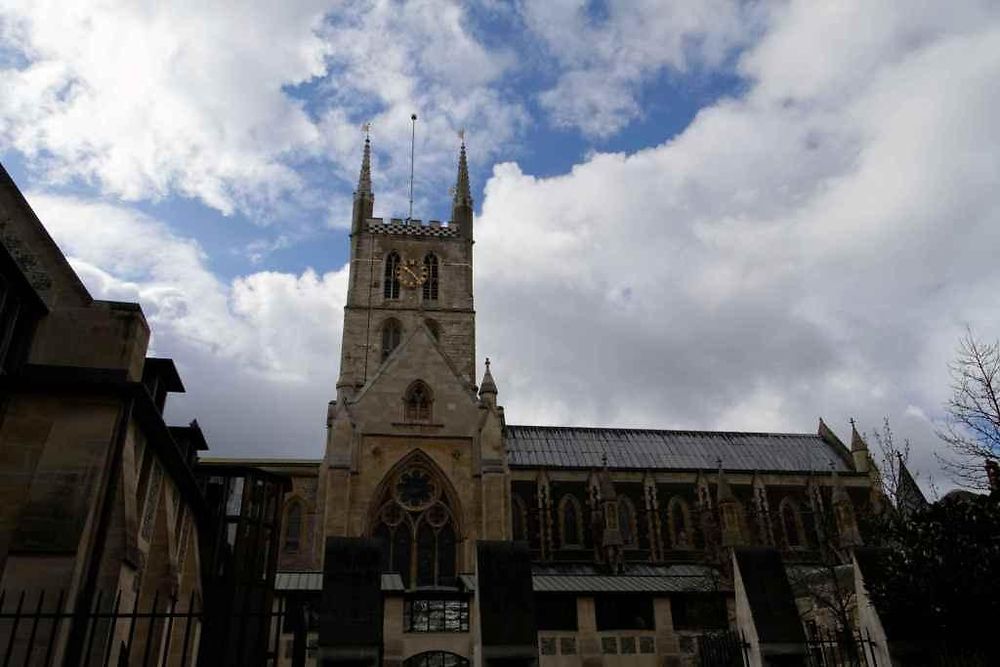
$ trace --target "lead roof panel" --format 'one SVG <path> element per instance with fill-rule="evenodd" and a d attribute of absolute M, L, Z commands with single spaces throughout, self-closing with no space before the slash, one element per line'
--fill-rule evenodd
<path fill-rule="evenodd" d="M 716 469 L 720 463 L 727 470 L 817 471 L 828 472 L 832 469 L 845 472 L 850 470 L 845 459 L 848 454 L 814 434 L 756 433 L 530 426 L 508 426 L 505 437 L 511 467 L 598 468 L 602 466 L 605 454 L 611 469 L 672 469 L 687 470 Z"/>

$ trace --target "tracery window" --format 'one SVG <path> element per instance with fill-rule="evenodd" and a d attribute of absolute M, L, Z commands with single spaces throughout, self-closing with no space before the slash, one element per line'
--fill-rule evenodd
<path fill-rule="evenodd" d="M 512 526 L 512 539 L 516 541 L 528 539 L 527 528 L 527 511 L 525 503 L 520 496 L 514 494 L 511 498 Z"/>
<path fill-rule="evenodd" d="M 636 512 L 635 507 L 631 500 L 625 496 L 619 496 L 618 501 L 618 508 L 619 530 L 624 546 L 629 547 L 635 547 L 637 544 L 637 533 Z"/>
<path fill-rule="evenodd" d="M 382 542 L 383 571 L 399 573 L 408 588 L 423 586 L 454 586 L 456 568 L 457 534 L 452 508 L 440 481 L 427 465 L 417 462 L 406 467 L 391 479 L 372 534 Z"/>
<path fill-rule="evenodd" d="M 389 318 L 382 324 L 382 339 L 381 360 L 384 362 L 400 343 L 402 335 L 402 325 L 396 318 Z"/>
<path fill-rule="evenodd" d="M 559 502 L 559 519 L 560 539 L 562 547 L 573 546 L 581 546 L 583 542 L 581 507 L 579 502 L 572 494 L 565 494 Z"/>
<path fill-rule="evenodd" d="M 423 300 L 438 300 L 439 271 L 437 257 L 432 253 L 428 253 L 424 258 L 424 266 L 426 270 L 426 279 L 423 284 Z"/>
<path fill-rule="evenodd" d="M 803 531 L 801 523 L 801 517 L 794 501 L 791 498 L 787 497 L 781 501 L 779 509 L 786 545 L 790 548 L 797 548 L 803 546 Z"/>
<path fill-rule="evenodd" d="M 403 667 L 466 667 L 470 664 L 468 659 L 458 654 L 442 651 L 430 651 L 415 655 L 403 661 Z"/>
<path fill-rule="evenodd" d="M 404 604 L 404 617 L 403 628 L 404 632 L 469 632 L 469 603 L 467 599 L 407 599 Z"/>
<path fill-rule="evenodd" d="M 410 387 L 407 391 L 404 397 L 404 421 L 427 421 L 431 420 L 433 399 L 430 389 L 424 382 L 417 380 Z"/>
<path fill-rule="evenodd" d="M 400 294 L 400 284 L 398 274 L 400 259 L 398 254 L 394 250 L 386 258 L 385 262 L 383 287 L 384 293 L 384 297 L 388 299 L 398 299 Z"/>
<path fill-rule="evenodd" d="M 670 501 L 668 505 L 668 518 L 669 532 L 672 544 L 675 549 L 688 549 L 692 547 L 692 540 L 690 516 L 688 505 L 682 498 L 674 496 Z"/>
<path fill-rule="evenodd" d="M 289 503 L 286 513 L 286 522 L 284 548 L 285 551 L 294 552 L 299 550 L 300 544 L 302 524 L 302 503 L 297 500 L 293 500 Z"/>

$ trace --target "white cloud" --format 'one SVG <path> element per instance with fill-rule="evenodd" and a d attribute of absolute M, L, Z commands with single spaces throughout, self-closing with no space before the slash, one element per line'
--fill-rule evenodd
<path fill-rule="evenodd" d="M 916 467 L 933 471 L 933 426 L 948 391 L 947 362 L 965 322 L 983 326 L 984 336 L 995 336 L 1000 310 L 989 296 L 1000 288 L 1000 267 L 990 258 L 1000 243 L 1000 196 L 993 185 L 1000 177 L 995 155 L 1000 142 L 1000 17 L 970 3 L 939 12 L 933 5 L 863 3 L 813 12 L 814 2 L 772 7 L 769 30 L 739 63 L 755 83 L 743 97 L 704 108 L 684 132 L 667 143 L 631 155 L 596 154 L 564 176 L 539 180 L 510 163 L 495 166 L 477 228 L 479 349 L 490 356 L 509 420 L 693 428 L 812 430 L 820 414 L 842 428 L 851 415 L 871 431 L 888 415 L 899 432 L 913 440 Z"/>
<path fill-rule="evenodd" d="M 603 12 L 595 17 L 594 4 L 578 0 L 530 0 L 523 5 L 525 23 L 545 44 L 560 65 L 555 85 L 538 96 L 541 104 L 556 125 L 574 127 L 593 137 L 611 136 L 641 114 L 640 97 L 643 85 L 667 71 L 681 73 L 700 68 L 717 68 L 737 49 L 753 37 L 762 13 L 756 4 L 729 0 L 688 0 L 665 3 L 657 0 L 632 1 L 610 0 L 603 4 Z"/>
<path fill-rule="evenodd" d="M 176 3 L 142 6 L 127 2 L 69 3 L 41 0 L 0 5 L 0 39 L 3 43 L 0 61 L 0 147 L 23 153 L 47 184 L 84 181 L 105 194 L 132 201 L 181 196 L 195 198 L 226 214 L 241 210 L 263 220 L 281 220 L 281 207 L 289 203 L 324 205 L 299 167 L 304 160 L 332 160 L 341 182 L 320 182 L 319 189 L 343 189 L 356 178 L 360 144 L 359 123 L 374 116 L 377 149 L 388 164 L 379 176 L 382 187 L 401 184 L 408 156 L 409 116 L 413 110 L 422 115 L 418 195 L 428 183 L 441 183 L 445 168 L 453 169 L 456 150 L 455 129 L 468 124 L 482 160 L 512 138 L 526 120 L 520 105 L 508 99 L 495 87 L 507 57 L 485 49 L 466 30 L 464 8 L 452 0 L 401 3 L 392 1 L 337 3 L 316 0 L 290 3 Z M 289 90 L 300 83 L 315 87 L 310 109 Z"/>

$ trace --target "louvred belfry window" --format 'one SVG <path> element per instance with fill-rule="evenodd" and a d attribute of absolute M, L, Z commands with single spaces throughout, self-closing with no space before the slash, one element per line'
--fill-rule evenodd
<path fill-rule="evenodd" d="M 382 542 L 383 571 L 398 573 L 408 588 L 428 586 L 450 586 L 455 584 L 456 561 L 458 537 L 451 504 L 436 476 L 426 465 L 416 463 L 405 468 L 393 478 L 386 492 L 386 498 L 381 505 L 373 535 Z"/>
<path fill-rule="evenodd" d="M 384 280 L 383 288 L 384 292 L 384 297 L 388 299 L 398 299 L 400 295 L 400 284 L 398 274 L 400 263 L 399 255 L 394 251 L 387 256 L 385 261 Z"/>
<path fill-rule="evenodd" d="M 424 266 L 426 270 L 426 279 L 423 285 L 423 298 L 425 301 L 438 299 L 439 273 L 439 265 L 437 257 L 434 254 L 430 253 L 424 257 Z"/>

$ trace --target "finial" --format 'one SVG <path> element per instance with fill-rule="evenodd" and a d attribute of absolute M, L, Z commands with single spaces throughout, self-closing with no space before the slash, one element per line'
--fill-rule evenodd
<path fill-rule="evenodd" d="M 457 133 L 462 145 L 464 145 L 465 141 L 465 128 L 460 128 Z"/>
<path fill-rule="evenodd" d="M 856 428 L 856 423 L 854 418 L 852 416 L 849 420 L 850 425 L 851 423 L 852 428 Z"/>
<path fill-rule="evenodd" d="M 366 121 L 361 125 L 361 129 L 365 136 L 367 142 L 370 138 L 370 132 L 372 124 L 370 121 Z"/>
<path fill-rule="evenodd" d="M 486 357 L 485 362 L 486 370 L 489 371 L 491 362 L 490 361 L 489 357 Z"/>

